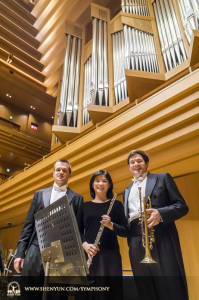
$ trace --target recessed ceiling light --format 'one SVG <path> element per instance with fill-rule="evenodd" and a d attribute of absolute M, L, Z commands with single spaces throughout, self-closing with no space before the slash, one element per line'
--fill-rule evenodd
<path fill-rule="evenodd" d="M 35 107 L 32 108 L 35 109 Z"/>
<path fill-rule="evenodd" d="M 30 107 L 33 108 L 33 106 Z"/>
<path fill-rule="evenodd" d="M 52 118 L 54 118 L 53 115 Z"/>

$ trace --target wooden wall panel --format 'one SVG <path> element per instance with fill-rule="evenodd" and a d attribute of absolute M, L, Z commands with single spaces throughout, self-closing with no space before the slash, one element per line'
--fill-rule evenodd
<path fill-rule="evenodd" d="M 2 243 L 3 248 L 5 252 L 5 254 L 7 253 L 7 249 L 13 249 L 15 251 L 17 248 L 17 243 L 19 239 L 21 233 L 22 227 L 23 229 L 23 224 L 17 226 L 4 229 L 1 229 L 0 232 L 0 240 Z M 9 220 L 8 221 L 9 223 Z"/>
<path fill-rule="evenodd" d="M 5 173 L 6 174 L 9 176 L 7 177 L 14 176 L 21 171 L 22 167 L 21 169 L 21 166 L 14 165 L 12 162 L 1 161 L 0 164 L 0 174 L 4 174 L 5 175 L 2 176 L 6 176 Z M 7 172 L 7 169 L 10 169 L 10 173 Z"/>
<path fill-rule="evenodd" d="M 41 138 L 47 141 L 51 141 L 52 133 L 52 127 L 51 123 L 47 120 L 46 120 L 35 114 L 29 114 L 28 124 L 27 125 L 27 129 L 26 131 L 32 135 L 37 136 L 35 137 Z M 36 123 L 38 126 L 38 130 L 31 129 L 31 122 Z"/>
<path fill-rule="evenodd" d="M 175 181 L 188 206 L 189 206 L 189 213 L 182 219 L 184 220 L 199 221 L 199 200 L 198 202 L 199 196 L 199 172 L 196 173 L 187 175 L 175 178 Z"/>
<path fill-rule="evenodd" d="M 21 126 L 21 130 L 26 131 L 27 124 L 28 120 L 28 112 L 26 112 L 26 111 L 13 105 L 0 99 L 0 117 L 18 124 Z M 12 116 L 12 120 L 10 120 L 10 116 Z"/>

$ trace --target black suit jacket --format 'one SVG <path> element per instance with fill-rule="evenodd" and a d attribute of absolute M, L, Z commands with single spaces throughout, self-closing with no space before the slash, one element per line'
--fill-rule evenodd
<path fill-rule="evenodd" d="M 175 183 L 170 174 L 166 173 L 153 174 L 149 173 L 147 175 L 147 180 L 145 194 L 149 195 L 151 199 L 152 207 L 158 210 L 163 220 L 162 226 L 167 226 L 188 213 L 188 208 L 186 204 Z M 133 184 L 132 184 L 126 188 L 123 194 L 124 206 L 125 214 L 128 219 L 129 217 L 128 199 L 131 188 Z"/>
<path fill-rule="evenodd" d="M 158 210 L 164 222 L 160 222 L 158 226 L 154 226 L 155 232 L 163 229 L 167 231 L 170 236 L 174 249 L 180 270 L 183 277 L 184 283 L 186 287 L 186 280 L 183 263 L 180 246 L 178 234 L 174 221 L 179 219 L 188 213 L 188 208 L 186 204 L 175 183 L 170 174 L 166 173 L 153 174 L 149 173 L 147 175 L 147 180 L 145 194 L 149 195 L 151 199 L 152 207 L 153 208 Z M 132 184 L 126 188 L 123 194 L 125 215 L 129 219 L 129 214 L 128 199 L 131 188 L 133 184 Z M 130 244 L 131 235 L 128 238 L 128 244 Z"/>
<path fill-rule="evenodd" d="M 49 188 L 37 191 L 35 193 L 30 207 L 24 224 L 20 238 L 17 245 L 17 249 L 16 258 L 25 258 L 25 254 L 34 240 L 37 239 L 35 224 L 34 214 L 46 207 L 50 205 L 50 201 L 52 189 L 54 187 Z M 71 188 L 67 188 L 67 193 L 68 201 L 73 207 L 75 215 L 77 215 L 78 211 L 81 207 L 83 204 L 83 197 L 70 189 Z"/>

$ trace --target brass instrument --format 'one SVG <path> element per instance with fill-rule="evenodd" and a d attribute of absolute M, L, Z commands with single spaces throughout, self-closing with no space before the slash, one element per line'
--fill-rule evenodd
<path fill-rule="evenodd" d="M 149 196 L 145 194 L 144 198 L 143 196 L 143 202 L 144 210 L 143 212 L 142 206 L 141 187 L 138 187 L 139 191 L 140 203 L 140 217 L 139 219 L 141 224 L 142 236 L 142 240 L 143 246 L 145 249 L 145 256 L 141 263 L 156 263 L 152 258 L 150 249 L 151 251 L 153 248 L 153 243 L 155 240 L 154 235 L 154 231 L 153 227 L 149 228 L 148 229 L 147 222 L 147 216 L 146 209 L 148 209 L 152 207 L 151 204 L 151 200 Z M 148 197 L 149 201 L 149 204 L 145 205 L 145 197 Z"/>
<path fill-rule="evenodd" d="M 103 232 L 105 226 L 102 223 L 97 234 L 97 236 L 94 243 L 94 246 L 97 248 L 100 243 L 100 239 Z M 114 194 L 114 196 L 110 203 L 110 205 L 106 215 L 109 216 L 110 213 L 114 203 L 117 196 L 117 194 Z M 87 261 L 88 269 L 92 263 L 92 260 L 88 259 Z"/>

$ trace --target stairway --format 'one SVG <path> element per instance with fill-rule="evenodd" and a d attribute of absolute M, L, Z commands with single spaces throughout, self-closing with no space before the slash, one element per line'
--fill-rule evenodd
<path fill-rule="evenodd" d="M 10 63 L 13 66 L 24 72 L 26 74 L 34 78 L 43 83 L 45 79 L 45 77 L 42 73 L 44 66 L 40 61 L 42 54 L 38 49 L 40 43 L 36 38 L 38 31 L 34 26 L 36 19 L 31 13 L 34 5 L 26 2 L 22 0 L 0 0 L 0 59 Z"/>

